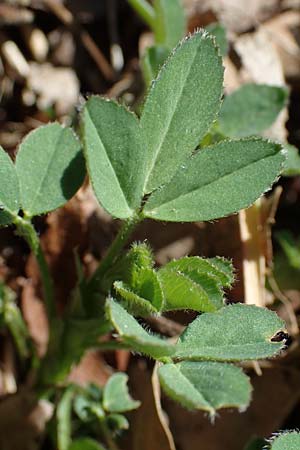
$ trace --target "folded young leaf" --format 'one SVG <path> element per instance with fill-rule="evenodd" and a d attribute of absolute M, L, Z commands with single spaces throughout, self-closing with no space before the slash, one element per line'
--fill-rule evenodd
<path fill-rule="evenodd" d="M 225 136 L 234 137 L 244 137 L 260 133 L 271 126 L 280 112 L 287 104 L 288 96 L 288 92 L 286 88 L 266 85 L 252 84 L 247 84 L 226 97 L 222 105 L 219 117 L 219 129 Z"/>
<path fill-rule="evenodd" d="M 11 159 L 8 154 L 7 154 L 0 145 L 0 177 L 1 181 L 0 188 L 0 226 L 9 225 L 12 221 L 14 216 L 16 216 L 20 207 L 20 198 L 18 177 L 16 172 L 15 167 Z"/>
<path fill-rule="evenodd" d="M 271 445 L 270 450 L 299 450 L 300 448 L 300 433 L 296 431 L 293 431 L 289 432 L 285 432 L 282 434 L 276 437 L 275 438 L 271 443 Z"/>
<path fill-rule="evenodd" d="M 124 342 L 128 344 L 132 349 L 141 352 L 154 358 L 155 359 L 159 359 L 173 354 L 175 350 L 175 346 L 160 338 L 149 334 L 142 327 L 123 307 L 112 299 L 108 299 L 106 305 L 107 316 Z"/>
<path fill-rule="evenodd" d="M 137 408 L 140 406 L 140 402 L 132 399 L 129 394 L 127 385 L 128 377 L 125 373 L 114 373 L 109 379 L 104 388 L 103 395 L 103 405 L 106 411 L 111 412 L 120 413 L 132 410 Z"/>
<path fill-rule="evenodd" d="M 253 360 L 271 357 L 276 355 L 280 350 L 284 348 L 284 342 L 273 341 L 271 340 L 278 332 L 284 328 L 284 322 L 273 312 L 269 310 L 251 305 L 237 304 L 233 304 L 225 307 L 214 313 L 205 313 L 197 317 L 186 329 L 181 336 L 176 346 L 176 353 L 172 356 L 177 359 L 202 360 L 232 361 Z"/>
<path fill-rule="evenodd" d="M 20 145 L 16 160 L 16 168 L 20 184 L 20 188 L 22 208 L 28 216 L 33 216 L 45 213 L 53 210 L 65 204 L 76 192 L 83 182 L 85 173 L 85 165 L 80 143 L 70 128 L 64 128 L 57 123 L 52 123 L 41 127 L 29 133 Z"/>
<path fill-rule="evenodd" d="M 161 285 L 157 274 L 154 269 L 146 268 L 142 268 L 133 272 L 129 285 L 121 281 L 115 281 L 114 286 L 119 295 L 125 300 L 127 305 L 126 309 L 130 311 L 134 315 L 146 316 L 161 311 L 164 301 L 164 297 Z"/>
<path fill-rule="evenodd" d="M 167 364 L 160 367 L 158 372 L 161 385 L 166 393 L 173 399 L 189 409 L 198 409 L 206 411 L 213 417 L 217 409 L 231 407 L 236 407 L 243 411 L 248 405 L 251 398 L 251 385 L 249 379 L 240 368 L 229 364 L 214 362 L 191 362 L 186 361 L 176 364 Z"/>
<path fill-rule="evenodd" d="M 155 13 L 154 29 L 155 37 L 155 42 L 167 46 L 171 51 L 183 37 L 185 33 L 186 24 L 183 6 L 180 0 L 155 0 L 153 5 Z"/>
<path fill-rule="evenodd" d="M 65 391 L 62 396 L 58 404 L 56 409 L 57 431 L 57 446 L 58 450 L 68 450 L 71 443 L 71 438 L 72 426 L 71 422 L 72 410 L 72 403 L 74 398 L 75 392 L 75 386 L 70 385 Z"/>
<path fill-rule="evenodd" d="M 186 274 L 190 272 L 196 271 L 200 273 L 208 274 L 214 276 L 219 283 L 221 285 L 228 288 L 231 287 L 234 280 L 233 267 L 232 262 L 221 257 L 207 258 L 203 258 L 196 256 L 188 256 L 180 259 L 171 261 L 164 266 L 162 270 L 167 269 L 171 269 L 179 271 Z"/>
<path fill-rule="evenodd" d="M 107 211 L 115 217 L 123 219 L 131 217 L 136 209 L 140 206 L 145 176 L 144 162 L 145 158 L 145 145 L 141 140 L 139 122 L 135 115 L 120 105 L 97 96 L 92 96 L 86 103 L 82 114 L 83 124 L 85 154 L 89 174 L 94 191 L 98 200 Z"/>
<path fill-rule="evenodd" d="M 145 216 L 158 220 L 175 221 L 205 221 L 227 216 L 249 206 L 269 188 L 279 175 L 285 156 L 280 145 L 258 138 L 251 138 L 237 141 L 224 141 L 213 146 L 205 148 L 187 160 L 176 173 L 170 182 L 153 193 L 145 205 L 143 212 Z"/>
<path fill-rule="evenodd" d="M 218 53 L 218 49 L 214 46 L 213 39 L 204 31 L 196 33 L 182 41 L 174 51 L 160 71 L 157 78 L 153 83 L 148 95 L 142 112 L 141 123 L 144 139 L 145 150 L 147 157 L 147 174 L 145 186 L 145 192 L 149 193 L 169 180 L 180 165 L 192 152 L 196 147 L 217 115 L 220 105 L 222 92 L 223 72 L 221 57 Z"/>
<path fill-rule="evenodd" d="M 132 315 L 144 317 L 153 314 L 157 314 L 158 310 L 154 307 L 150 301 L 140 296 L 135 292 L 125 283 L 121 281 L 116 281 L 113 285 L 116 291 L 120 296 L 127 311 L 129 311 Z"/>
<path fill-rule="evenodd" d="M 201 312 L 208 312 L 215 311 L 223 306 L 223 294 L 219 283 L 216 278 L 208 273 L 200 272 L 196 270 L 191 270 L 181 271 L 175 268 L 165 266 L 158 273 L 165 299 L 164 310 L 167 311 L 169 310 L 190 309 Z"/>

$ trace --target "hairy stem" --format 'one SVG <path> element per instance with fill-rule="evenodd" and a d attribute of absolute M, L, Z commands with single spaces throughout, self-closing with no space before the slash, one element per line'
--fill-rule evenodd
<path fill-rule="evenodd" d="M 55 309 L 54 295 L 54 291 L 53 282 L 50 273 L 49 268 L 47 263 L 40 243 L 39 238 L 32 224 L 29 220 L 19 217 L 15 218 L 14 222 L 16 226 L 16 233 L 20 236 L 24 238 L 35 256 L 38 264 L 42 281 L 43 286 L 43 290 L 46 308 L 49 321 L 51 323 L 56 314 Z"/>
<path fill-rule="evenodd" d="M 100 285 L 101 279 L 108 269 L 110 269 L 120 254 L 121 251 L 127 242 L 131 234 L 137 225 L 141 220 L 140 216 L 136 216 L 130 219 L 129 219 L 123 223 L 116 237 L 103 260 L 100 263 L 98 267 L 93 274 L 88 282 L 88 286 L 91 290 L 96 289 Z"/>
<path fill-rule="evenodd" d="M 139 15 L 146 23 L 150 28 L 153 28 L 155 20 L 155 12 L 153 8 L 150 3 L 149 4 L 147 0 L 128 0 L 128 2 Z"/>

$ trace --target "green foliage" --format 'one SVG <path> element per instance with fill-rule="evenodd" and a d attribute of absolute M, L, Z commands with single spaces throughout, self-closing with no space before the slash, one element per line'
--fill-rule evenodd
<path fill-rule="evenodd" d="M 284 322 L 273 312 L 269 310 L 250 305 L 236 304 L 227 306 L 216 312 L 212 313 L 205 313 L 197 317 L 186 329 L 179 339 L 174 357 L 178 359 L 201 360 L 235 361 L 260 359 L 274 356 L 284 347 L 284 343 L 271 341 L 272 338 L 276 333 L 284 328 Z"/>
<path fill-rule="evenodd" d="M 20 310 L 17 306 L 16 301 L 16 296 L 13 291 L 6 286 L 0 281 L 0 327 L 7 327 L 13 338 L 19 354 L 21 358 L 25 358 L 29 356 L 29 334 L 25 323 Z"/>
<path fill-rule="evenodd" d="M 287 104 L 288 92 L 286 88 L 266 85 L 252 84 L 243 85 L 243 86 L 225 98 L 219 116 L 219 129 L 225 136 L 234 137 L 243 137 L 258 134 L 270 127 L 282 109 Z"/>
<path fill-rule="evenodd" d="M 99 201 L 110 214 L 121 219 L 132 217 L 135 209 L 141 204 L 145 173 L 144 148 L 140 131 L 139 123 L 136 117 L 125 108 L 113 102 L 97 97 L 91 97 L 86 103 L 82 115 L 84 131 L 84 146 L 88 169 L 95 194 Z"/>
<path fill-rule="evenodd" d="M 249 206 L 264 192 L 268 189 L 280 171 L 284 160 L 280 145 L 256 138 L 242 140 L 221 142 L 217 145 L 205 148 L 199 151 L 183 164 L 170 181 L 151 195 L 144 208 L 144 215 L 157 220 L 178 221 L 206 221 L 229 215 Z"/>
<path fill-rule="evenodd" d="M 145 102 L 141 117 L 141 126 L 146 147 L 147 163 L 147 170 L 145 192 L 150 192 L 168 181 L 183 161 L 190 155 L 209 128 L 211 122 L 215 119 L 220 106 L 222 89 L 223 71 L 221 59 L 208 34 L 203 32 L 198 32 L 183 41 L 175 50 L 160 71 L 158 77 L 152 85 Z"/>
<path fill-rule="evenodd" d="M 21 208 L 26 215 L 30 217 L 51 211 L 65 204 L 75 193 L 82 184 L 84 176 L 84 162 L 81 151 L 81 146 L 78 140 L 70 129 L 64 128 L 57 123 L 53 123 L 39 128 L 28 134 L 20 145 L 15 166 L 6 153 L 0 148 L 0 169 L 3 173 L 0 194 L 1 209 L 0 214 L 0 225 L 12 223 Z"/>
<path fill-rule="evenodd" d="M 39 128 L 29 133 L 20 145 L 16 160 L 16 169 L 20 185 L 21 201 L 21 205 L 23 210 L 27 216 L 33 216 L 45 213 L 53 210 L 65 204 L 76 192 L 83 182 L 84 174 L 84 163 L 81 151 L 81 144 L 69 128 L 64 128 L 57 123 L 53 123 Z"/>
<path fill-rule="evenodd" d="M 185 361 L 178 364 L 167 364 L 159 368 L 159 378 L 163 388 L 169 396 L 189 409 L 200 409 L 208 412 L 211 416 L 215 415 L 217 409 L 231 407 L 236 407 L 243 411 L 247 407 L 250 401 L 252 388 L 249 379 L 240 368 L 232 365 L 215 362 L 193 362 Z"/>
<path fill-rule="evenodd" d="M 119 304 L 112 299 L 108 299 L 106 306 L 107 317 L 108 317 L 118 333 L 123 342 L 129 345 L 134 350 L 143 353 L 156 359 L 159 359 L 173 354 L 175 350 L 175 346 L 156 336 L 150 334 Z"/>
<path fill-rule="evenodd" d="M 62 384 L 73 364 L 78 362 L 88 348 L 104 345 L 98 338 L 115 328 L 117 335 L 110 343 L 112 348 L 125 347 L 160 361 L 159 377 L 163 387 L 170 396 L 189 408 L 202 409 L 214 416 L 217 409 L 228 407 L 245 408 L 251 399 L 251 387 L 245 373 L 228 362 L 274 357 L 284 346 L 276 334 L 284 328 L 283 321 L 266 309 L 239 304 L 224 306 L 224 290 L 232 285 L 234 278 L 232 264 L 221 258 L 185 257 L 156 270 L 151 249 L 145 244 L 134 244 L 127 253 L 122 251 L 135 225 L 146 218 L 170 221 L 206 221 L 226 216 L 249 206 L 268 189 L 277 178 L 284 163 L 284 153 L 280 145 L 258 138 L 238 140 L 223 140 L 225 134 L 235 137 L 258 133 L 270 125 L 286 102 L 286 91 L 280 88 L 245 86 L 224 101 L 218 126 L 215 121 L 221 105 L 223 75 L 222 60 L 214 38 L 204 31 L 193 34 L 180 42 L 162 66 L 147 95 L 140 119 L 118 104 L 93 95 L 85 104 L 81 117 L 84 152 L 92 185 L 99 203 L 114 217 L 126 220 L 106 256 L 90 279 L 86 280 L 77 258 L 78 282 L 72 294 L 71 304 L 62 318 L 56 315 L 54 292 L 48 267 L 30 218 L 62 206 L 83 183 L 84 165 L 79 143 L 72 131 L 57 124 L 50 124 L 29 134 L 21 144 L 15 165 L 4 151 L 0 148 L 0 172 L 3 182 L 0 188 L 0 225 L 15 224 L 18 233 L 25 238 L 36 256 L 41 270 L 50 323 L 50 337 L 48 351 L 36 375 L 40 386 Z M 62 392 L 56 410 L 58 450 L 101 449 L 101 444 L 89 438 L 76 439 L 76 433 L 82 425 L 93 432 L 91 436 L 96 438 L 95 427 L 110 447 L 110 435 L 128 427 L 128 422 L 121 413 L 138 407 L 140 403 L 131 398 L 127 389 L 127 375 L 118 373 L 112 376 L 104 388 L 69 386 Z M 162 52 L 148 50 L 149 77 L 156 72 L 166 54 L 184 32 L 184 21 L 180 4 L 177 0 L 154 0 L 153 6 L 143 0 L 130 0 L 155 31 L 156 41 L 163 45 Z M 175 309 L 191 309 L 202 313 L 187 327 L 176 343 L 151 333 L 133 316 L 144 317 Z M 26 337 L 22 322 L 10 303 L 5 300 L 0 304 L 4 322 L 9 326 L 22 352 Z M 298 265 L 298 255 L 286 238 L 281 244 L 292 265 Z M 210 29 L 222 45 L 225 54 L 224 30 L 218 25 Z M 247 122 L 241 111 L 247 104 Z"/>
<path fill-rule="evenodd" d="M 66 389 L 61 398 L 58 404 L 56 412 L 57 424 L 57 444 L 58 450 L 68 450 L 71 443 L 72 423 L 71 425 L 72 404 L 75 393 L 75 387 L 71 385 Z"/>
<path fill-rule="evenodd" d="M 128 376 L 123 373 L 116 373 L 110 377 L 109 381 L 106 383 L 103 394 L 103 405 L 106 411 L 108 411 L 116 413 L 120 413 L 132 410 L 138 408 L 141 402 L 133 400 L 130 396 L 128 392 L 127 384 Z"/>
<path fill-rule="evenodd" d="M 12 222 L 14 216 L 18 214 L 18 211 L 20 207 L 20 196 L 18 178 L 15 167 L 11 159 L 7 153 L 0 146 L 0 175 L 1 179 L 0 192 L 0 224 L 1 226 L 9 224 Z"/>
<path fill-rule="evenodd" d="M 300 446 L 300 433 L 296 431 L 292 431 L 290 432 L 286 432 L 280 435 L 274 439 L 271 443 L 270 450 L 299 450 Z"/>
<path fill-rule="evenodd" d="M 164 310 L 191 309 L 198 311 L 215 311 L 223 306 L 223 294 L 220 285 L 214 276 L 203 271 L 181 267 L 172 263 L 162 268 L 159 272 L 159 278 L 161 282 L 163 291 L 165 295 L 165 302 Z"/>

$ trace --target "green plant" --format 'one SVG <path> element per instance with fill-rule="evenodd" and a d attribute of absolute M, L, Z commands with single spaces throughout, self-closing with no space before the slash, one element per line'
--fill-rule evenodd
<path fill-rule="evenodd" d="M 90 97 L 83 108 L 81 116 L 81 133 L 89 176 L 97 199 L 112 216 L 123 221 L 118 234 L 107 253 L 90 279 L 85 279 L 78 260 L 78 283 L 63 318 L 56 313 L 53 284 L 32 219 L 36 215 L 46 213 L 64 204 L 82 184 L 84 176 L 84 162 L 78 141 L 72 131 L 57 124 L 46 125 L 29 134 L 21 144 L 15 165 L 2 149 L 0 153 L 0 171 L 4 181 L 0 188 L 0 225 L 14 224 L 17 233 L 25 238 L 39 262 L 50 329 L 50 338 L 47 354 L 37 369 L 36 385 L 43 393 L 46 388 L 64 385 L 67 374 L 88 348 L 126 348 L 143 353 L 159 362 L 159 377 L 165 392 L 188 408 L 206 410 L 212 418 L 220 407 L 246 408 L 251 399 L 251 386 L 248 378 L 234 362 L 272 357 L 284 349 L 284 323 L 273 311 L 241 304 L 226 306 L 224 289 L 230 287 L 234 279 L 232 264 L 223 258 L 186 257 L 156 269 L 149 245 L 136 243 L 126 252 L 124 248 L 134 228 L 145 219 L 181 222 L 212 220 L 229 215 L 249 206 L 272 185 L 279 175 L 285 160 L 281 145 L 259 138 L 227 140 L 205 147 L 203 141 L 216 120 L 221 105 L 223 74 L 221 56 L 208 32 L 197 32 L 182 41 L 165 63 L 151 86 L 139 119 L 123 106 L 96 96 Z M 84 410 L 98 418 L 101 434 L 110 449 L 116 448 L 107 425 L 110 416 L 138 406 L 127 394 L 124 375 L 115 375 L 97 399 L 92 395 L 80 393 L 77 387 L 68 386 L 57 405 L 58 450 L 74 449 L 83 443 L 71 443 L 71 421 L 73 401 L 76 415 L 80 417 L 78 394 L 85 405 Z M 185 330 L 176 342 L 171 342 L 146 330 L 136 318 L 181 309 L 190 309 L 201 313 Z M 113 330 L 118 334 L 108 342 L 99 342 L 99 337 Z M 85 440 L 85 448 L 102 448 L 98 444 Z M 114 418 L 121 430 L 125 422 L 119 416 Z"/>
<path fill-rule="evenodd" d="M 267 440 L 258 438 L 253 440 L 248 444 L 244 450 L 298 450 L 300 447 L 300 433 L 294 430 L 292 431 L 286 431 L 274 434 L 272 438 Z"/>

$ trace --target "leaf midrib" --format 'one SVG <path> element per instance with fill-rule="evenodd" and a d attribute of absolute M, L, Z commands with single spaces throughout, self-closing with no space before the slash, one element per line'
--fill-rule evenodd
<path fill-rule="evenodd" d="M 198 52 L 198 46 L 197 46 L 190 66 L 187 72 L 176 100 L 174 105 L 173 112 L 168 119 L 162 138 L 158 147 L 152 159 L 152 163 L 145 178 L 145 182 L 143 190 L 146 194 L 148 182 L 155 166 L 163 145 L 168 132 L 174 119 L 175 114 L 177 110 L 177 106 L 183 94 L 184 88 L 185 90 L 186 81 L 188 78 L 192 69 L 196 57 Z M 141 124 L 143 127 L 143 114 L 141 120 Z M 166 70 L 164 66 L 162 70 Z M 201 38 L 201 42 L 204 40 Z"/>
<path fill-rule="evenodd" d="M 133 210 L 132 209 L 129 205 L 127 198 L 124 192 L 120 183 L 120 181 L 116 173 L 113 165 L 106 150 L 106 147 L 99 134 L 95 124 L 87 108 L 87 113 L 89 117 L 91 123 L 93 127 L 96 132 L 96 135 L 105 152 L 106 157 L 112 172 L 117 185 L 118 185 L 121 195 L 125 201 L 129 213 L 132 214 Z M 88 164 L 90 165 L 90 159 L 88 156 Z M 90 153 L 88 152 L 87 152 L 87 156 Z"/>
<path fill-rule="evenodd" d="M 50 160 L 49 160 L 45 170 L 42 177 L 41 176 L 40 182 L 37 188 L 34 196 L 31 202 L 27 204 L 27 209 L 30 210 L 25 212 L 28 213 L 34 214 L 34 208 L 36 201 L 39 197 L 46 181 L 49 170 L 53 162 L 54 157 L 57 151 L 57 146 L 60 140 L 62 135 L 65 130 L 64 129 L 60 129 L 60 131 L 55 141 L 55 143 L 52 148 L 53 148 L 53 151 Z M 31 208 L 33 211 L 30 211 Z M 21 195 L 22 197 L 22 192 Z M 24 206 L 23 204 L 22 207 Z"/>
<path fill-rule="evenodd" d="M 146 202 L 145 209 L 145 213 L 150 213 L 158 209 L 171 203 L 176 200 L 181 199 L 179 198 L 184 198 L 190 195 L 194 192 L 199 191 L 203 188 L 210 185 L 213 185 L 221 180 L 225 179 L 244 169 L 257 163 L 274 157 L 278 153 L 274 153 L 274 154 L 266 156 L 266 157 L 258 159 L 238 168 L 238 169 L 224 175 L 213 180 L 203 184 L 199 187 L 198 187 L 191 189 L 187 192 L 174 197 L 167 201 L 156 206 L 155 206 L 151 209 L 147 209 L 147 204 Z M 165 185 L 164 189 L 166 189 L 167 185 Z M 151 197 L 150 196 L 149 202 L 151 201 Z M 169 184 L 173 181 L 172 180 L 168 183 Z"/>

